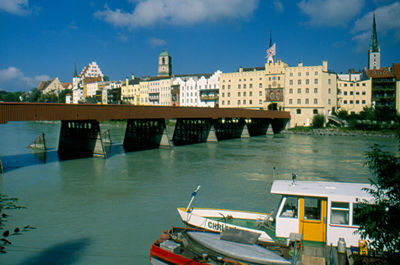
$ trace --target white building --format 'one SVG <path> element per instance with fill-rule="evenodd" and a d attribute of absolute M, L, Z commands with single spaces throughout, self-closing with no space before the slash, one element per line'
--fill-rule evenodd
<path fill-rule="evenodd" d="M 213 74 L 180 75 L 173 78 L 173 85 L 179 85 L 179 106 L 205 107 L 215 107 L 218 101 L 219 81 L 219 77 L 222 72 L 218 70 Z"/>

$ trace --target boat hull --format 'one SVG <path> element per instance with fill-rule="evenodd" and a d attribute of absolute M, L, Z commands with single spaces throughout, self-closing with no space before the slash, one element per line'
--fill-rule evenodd
<path fill-rule="evenodd" d="M 227 219 L 235 219 L 250 220 L 254 222 L 264 223 L 270 216 L 270 215 L 263 213 L 240 211 L 227 210 L 217 209 L 195 208 L 188 211 L 184 208 L 177 208 L 178 212 L 183 222 L 191 226 L 204 229 L 209 231 L 220 232 L 225 230 L 234 229 L 243 230 L 260 234 L 258 240 L 262 242 L 274 242 L 271 236 L 264 231 L 260 229 L 249 228 L 244 226 L 237 225 L 226 222 Z M 220 218 L 222 220 L 216 220 L 216 218 Z"/>

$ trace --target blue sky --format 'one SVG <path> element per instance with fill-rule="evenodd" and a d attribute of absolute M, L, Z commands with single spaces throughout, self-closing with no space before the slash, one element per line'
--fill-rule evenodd
<path fill-rule="evenodd" d="M 173 57 L 173 74 L 210 73 L 219 70 L 226 72 L 236 71 L 240 67 L 264 66 L 271 31 L 273 40 L 277 46 L 277 57 L 294 67 L 300 61 L 307 65 L 320 65 L 325 58 L 331 71 L 346 72 L 349 68 L 362 69 L 367 65 L 367 52 L 371 33 L 372 13 L 376 13 L 378 36 L 382 57 L 381 66 L 389 66 L 394 62 L 400 63 L 400 2 L 389 0 L 183 0 L 107 0 L 94 1 L 70 0 L 0 0 L 0 90 L 14 91 L 19 90 L 26 91 L 38 86 L 40 81 L 57 77 L 63 82 L 71 82 L 75 63 L 79 71 L 91 61 L 96 61 L 104 73 L 112 80 L 120 80 L 133 73 L 137 76 L 146 75 L 155 76 L 157 71 L 157 57 L 162 50 L 167 49 Z"/>

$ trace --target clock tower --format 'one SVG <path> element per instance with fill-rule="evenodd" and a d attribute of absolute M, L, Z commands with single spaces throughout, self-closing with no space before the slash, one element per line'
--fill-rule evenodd
<path fill-rule="evenodd" d="M 158 67 L 158 76 L 161 77 L 170 77 L 172 74 L 172 62 L 170 54 L 169 55 L 168 51 L 164 50 L 159 56 Z"/>

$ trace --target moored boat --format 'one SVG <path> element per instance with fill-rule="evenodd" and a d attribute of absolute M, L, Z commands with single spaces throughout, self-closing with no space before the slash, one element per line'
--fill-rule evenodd
<path fill-rule="evenodd" d="M 203 264 L 214 265 L 218 264 L 223 265 L 238 265 L 285 264 L 290 264 L 290 262 L 272 251 L 260 246 L 248 241 L 248 235 L 243 236 L 239 233 L 238 237 L 232 239 L 232 233 L 224 237 L 218 233 L 198 229 L 180 228 L 175 227 L 170 230 L 167 237 L 164 231 L 159 240 L 154 242 L 150 251 L 150 260 L 153 265 L 163 265 L 167 264 L 186 265 L 198 265 Z"/>
<path fill-rule="evenodd" d="M 357 246 L 360 239 L 358 222 L 356 218 L 356 213 L 362 206 L 362 201 L 369 201 L 373 198 L 364 190 L 372 187 L 368 184 L 313 181 L 284 180 L 275 180 L 271 188 L 271 193 L 283 196 L 274 216 L 264 213 L 217 209 L 197 208 L 177 208 L 183 222 L 191 226 L 219 232 L 231 229 L 237 229 L 260 233 L 259 240 L 264 242 L 277 241 L 287 242 L 291 234 L 300 234 L 303 242 L 315 242 L 320 244 L 337 246 L 339 239 L 343 238 L 348 246 Z"/>

